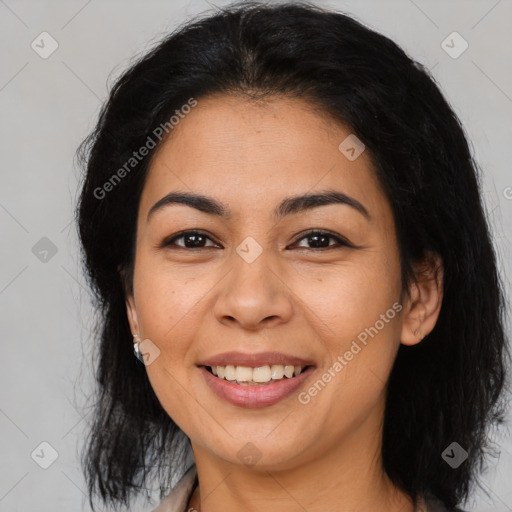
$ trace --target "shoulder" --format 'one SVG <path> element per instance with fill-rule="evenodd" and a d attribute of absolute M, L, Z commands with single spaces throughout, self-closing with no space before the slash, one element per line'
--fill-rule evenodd
<path fill-rule="evenodd" d="M 197 483 L 197 473 L 195 464 L 193 464 L 184 474 L 169 494 L 153 512 L 186 512 L 187 505 L 190 497 Z"/>

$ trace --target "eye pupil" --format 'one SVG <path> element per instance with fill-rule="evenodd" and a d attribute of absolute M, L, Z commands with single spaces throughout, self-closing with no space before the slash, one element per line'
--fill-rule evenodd
<path fill-rule="evenodd" d="M 201 242 L 204 242 L 204 236 L 200 234 L 187 234 L 189 235 L 184 235 L 185 246 L 186 245 L 187 246 L 186 240 L 193 240 L 191 247 L 202 247 Z"/>
<path fill-rule="evenodd" d="M 320 234 L 316 234 L 314 235 L 310 235 L 308 238 L 309 241 L 315 240 L 317 241 L 312 243 L 314 247 L 328 247 L 329 245 L 329 240 L 331 237 L 327 235 Z M 327 242 L 326 244 L 322 244 L 322 242 Z M 321 241 L 320 243 L 316 243 L 319 241 Z"/>

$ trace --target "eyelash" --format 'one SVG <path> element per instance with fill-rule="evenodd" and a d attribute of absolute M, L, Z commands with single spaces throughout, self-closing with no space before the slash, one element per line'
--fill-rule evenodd
<path fill-rule="evenodd" d="M 312 229 L 302 234 L 303 235 L 294 242 L 295 244 L 314 235 L 326 236 L 336 241 L 338 245 L 334 245 L 322 248 L 315 248 L 301 247 L 299 250 L 303 249 L 310 250 L 317 252 L 346 247 L 354 248 L 355 247 L 342 237 L 325 230 Z M 191 248 L 180 246 L 174 244 L 175 241 L 188 235 L 198 235 L 203 236 L 213 241 L 206 233 L 198 230 L 187 230 L 179 233 L 170 238 L 167 239 L 162 242 L 161 247 L 162 248 L 173 246 L 180 249 L 191 250 L 205 249 L 212 248 L 212 246 L 207 247 Z"/>

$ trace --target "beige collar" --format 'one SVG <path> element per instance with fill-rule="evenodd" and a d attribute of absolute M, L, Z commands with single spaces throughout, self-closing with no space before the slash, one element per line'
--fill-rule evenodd
<path fill-rule="evenodd" d="M 192 464 L 184 474 L 170 493 L 153 512 L 187 512 L 188 503 L 194 489 L 197 473 L 195 464 Z M 420 495 L 415 512 L 441 512 L 447 510 L 441 506 L 437 506 L 437 503 L 431 502 L 427 503 L 424 497 Z"/>

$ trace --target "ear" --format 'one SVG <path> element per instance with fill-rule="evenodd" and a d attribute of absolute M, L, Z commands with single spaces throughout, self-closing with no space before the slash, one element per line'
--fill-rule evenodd
<path fill-rule="evenodd" d="M 140 333 L 140 331 L 135 305 L 132 292 L 130 295 L 126 297 L 126 303 L 127 315 L 131 331 L 133 335 Z"/>
<path fill-rule="evenodd" d="M 437 321 L 442 304 L 443 292 L 443 280 L 444 278 L 442 260 L 439 255 L 429 252 L 423 261 L 415 267 L 416 282 L 411 283 L 410 288 L 410 295 L 404 308 L 402 330 L 400 339 L 402 344 L 411 346 L 418 343 L 433 330 Z"/>
<path fill-rule="evenodd" d="M 139 326 L 135 303 L 133 295 L 133 287 L 127 283 L 127 274 L 126 269 L 117 267 L 118 269 L 125 294 L 125 300 L 127 315 L 128 320 L 132 334 L 140 333 L 140 328 Z"/>

